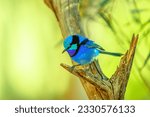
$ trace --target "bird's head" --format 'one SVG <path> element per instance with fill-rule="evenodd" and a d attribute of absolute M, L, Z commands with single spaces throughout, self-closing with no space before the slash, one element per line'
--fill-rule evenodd
<path fill-rule="evenodd" d="M 73 56 L 75 53 L 79 45 L 84 39 L 84 37 L 80 35 L 71 35 L 67 37 L 64 41 L 64 48 L 65 48 L 62 53 L 64 53 L 66 50 L 70 56 Z"/>

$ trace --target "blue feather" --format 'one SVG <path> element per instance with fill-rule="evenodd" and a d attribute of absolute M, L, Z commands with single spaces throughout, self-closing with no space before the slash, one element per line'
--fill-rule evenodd
<path fill-rule="evenodd" d="M 63 52 L 67 51 L 73 61 L 77 62 L 77 63 L 82 65 L 91 63 L 100 53 L 105 54 L 116 56 L 120 56 L 123 54 L 110 52 L 105 51 L 102 47 L 94 42 L 95 41 L 90 40 L 87 38 L 83 36 L 76 34 L 78 35 L 71 35 L 67 37 L 64 41 L 64 46 L 65 50 Z"/>

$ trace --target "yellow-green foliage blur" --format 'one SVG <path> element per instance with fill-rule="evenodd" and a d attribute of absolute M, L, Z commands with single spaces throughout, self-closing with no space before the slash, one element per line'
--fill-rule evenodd
<path fill-rule="evenodd" d="M 44 4 L 43 0 L 0 0 L 0 99 L 87 99 L 85 92 L 78 78 L 72 75 L 61 67 L 59 63 L 66 63 L 71 65 L 71 61 L 67 53 L 62 54 L 63 46 L 63 38 L 57 21 L 53 12 Z M 129 46 L 131 39 L 133 33 L 139 33 L 140 37 L 138 44 L 136 53 L 127 89 L 125 99 L 150 99 L 150 63 L 149 59 L 150 57 L 150 13 L 150 0 L 100 0 L 98 4 L 91 0 L 81 0 L 80 11 L 83 26 L 87 36 L 91 39 L 95 41 L 108 51 L 111 51 L 125 53 Z M 101 67 L 105 74 L 109 77 L 113 74 L 119 64 L 120 58 L 111 57 L 109 56 L 101 55 L 98 57 Z"/>

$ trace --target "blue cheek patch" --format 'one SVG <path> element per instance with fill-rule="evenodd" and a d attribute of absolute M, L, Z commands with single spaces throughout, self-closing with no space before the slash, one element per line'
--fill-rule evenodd
<path fill-rule="evenodd" d="M 67 51 L 71 57 L 72 56 L 75 54 L 76 50 L 67 50 Z"/>

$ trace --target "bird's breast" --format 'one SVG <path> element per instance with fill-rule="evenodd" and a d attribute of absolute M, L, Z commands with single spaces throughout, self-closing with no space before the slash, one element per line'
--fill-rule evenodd
<path fill-rule="evenodd" d="M 74 56 L 72 58 L 74 61 L 82 65 L 84 64 L 88 64 L 91 63 L 94 59 L 99 53 L 99 51 L 95 48 L 88 48 L 85 46 L 81 46 L 79 49 L 78 53 Z"/>

